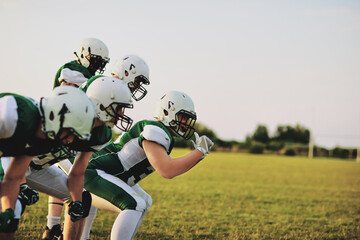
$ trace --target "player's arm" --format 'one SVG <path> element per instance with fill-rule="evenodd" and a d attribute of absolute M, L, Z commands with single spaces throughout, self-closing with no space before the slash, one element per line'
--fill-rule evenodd
<path fill-rule="evenodd" d="M 160 175 L 164 177 L 170 179 L 186 172 L 199 162 L 202 159 L 203 155 L 200 151 L 196 150 L 192 151 L 186 155 L 176 158 L 172 159 L 167 153 L 164 147 L 159 144 L 158 143 L 146 140 L 143 140 L 142 145 L 146 155 L 150 163 Z"/>
<path fill-rule="evenodd" d="M 33 157 L 26 155 L 20 155 L 22 156 L 17 156 L 13 158 L 6 173 L 2 182 L 1 183 L 1 205 L 2 211 L 6 210 L 6 209 L 10 208 L 14 210 L 16 201 L 19 194 L 20 184 L 23 183 L 26 171 Z"/>
<path fill-rule="evenodd" d="M 75 159 L 73 166 L 69 174 L 67 184 L 73 201 L 82 201 L 82 192 L 84 185 L 84 177 L 86 168 L 88 164 L 90 158 L 93 153 L 94 152 L 82 152 L 78 154 L 78 155 Z"/>

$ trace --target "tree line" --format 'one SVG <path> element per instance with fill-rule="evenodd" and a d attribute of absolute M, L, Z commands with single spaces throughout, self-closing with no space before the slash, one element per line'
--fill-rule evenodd
<path fill-rule="evenodd" d="M 308 155 L 310 136 L 310 130 L 299 124 L 294 125 L 296 126 L 286 125 L 279 125 L 273 135 L 270 135 L 266 126 L 261 124 L 258 125 L 253 133 L 246 136 L 245 141 L 228 140 L 224 140 L 218 137 L 214 131 L 201 123 L 196 123 L 195 128 L 199 135 L 206 135 L 213 140 L 215 144 L 213 150 L 218 151 L 226 151 L 247 152 L 257 154 L 269 153 L 276 154 L 281 154 L 290 156 L 301 155 Z M 342 158 L 356 158 L 357 150 L 338 147 L 332 149 L 328 149 L 315 145 L 313 154 L 315 156 L 333 157 Z M 192 147 L 191 143 L 181 138 L 176 138 L 175 147 L 188 148 Z"/>

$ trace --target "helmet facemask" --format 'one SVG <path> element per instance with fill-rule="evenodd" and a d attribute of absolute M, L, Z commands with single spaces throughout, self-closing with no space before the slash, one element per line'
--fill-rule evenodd
<path fill-rule="evenodd" d="M 195 126 L 196 119 L 196 115 L 188 111 L 184 110 L 180 110 L 180 111 L 176 113 L 175 118 L 170 123 L 169 121 L 169 125 L 174 132 L 178 135 L 186 139 L 186 140 L 190 139 L 193 135 L 195 131 L 194 124 Z M 166 111 L 165 114 L 166 116 Z"/>
<path fill-rule="evenodd" d="M 149 81 L 145 76 L 141 75 L 136 77 L 135 77 L 134 81 L 129 82 L 128 85 L 129 88 L 131 92 L 132 98 L 137 101 L 142 100 L 140 99 L 144 98 L 147 93 L 147 91 L 144 87 L 143 84 L 145 85 L 149 85 L 150 82 Z"/>
<path fill-rule="evenodd" d="M 104 59 L 102 56 L 91 54 L 91 51 L 90 46 L 88 50 L 90 54 L 85 57 L 89 62 L 90 63 L 88 68 L 89 72 L 94 76 L 97 71 L 99 74 L 103 74 L 104 73 L 106 64 L 109 63 L 109 58 L 105 57 Z"/>
<path fill-rule="evenodd" d="M 133 104 L 127 104 L 114 102 L 107 107 L 106 108 L 102 105 L 99 107 L 104 111 L 112 118 L 114 119 L 114 122 L 110 121 L 106 121 L 106 126 L 111 127 L 115 126 L 122 131 L 123 131 L 127 132 L 130 128 L 132 126 L 133 120 L 125 114 L 125 109 L 128 108 L 133 108 Z"/>
<path fill-rule="evenodd" d="M 85 58 L 88 62 L 88 64 L 87 68 L 92 75 L 95 75 L 96 72 L 100 73 L 98 74 L 102 74 L 104 73 L 106 64 L 109 63 L 110 59 L 107 57 L 103 57 L 99 55 L 91 54 L 91 50 L 89 46 L 88 49 L 89 54 L 85 56 L 81 52 L 81 58 Z M 81 64 L 82 62 L 76 52 L 73 53 L 76 55 L 77 59 Z"/>

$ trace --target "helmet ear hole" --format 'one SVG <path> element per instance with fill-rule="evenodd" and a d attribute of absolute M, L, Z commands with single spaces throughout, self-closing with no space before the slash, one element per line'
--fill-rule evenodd
<path fill-rule="evenodd" d="M 100 104 L 100 110 L 103 111 L 105 110 L 105 108 L 103 104 Z"/>
<path fill-rule="evenodd" d="M 168 111 L 164 109 L 163 112 L 164 110 L 164 115 L 167 116 L 168 116 Z"/>
<path fill-rule="evenodd" d="M 53 110 L 52 112 L 51 110 L 49 117 L 50 120 L 53 121 L 55 117 L 54 116 Z"/>

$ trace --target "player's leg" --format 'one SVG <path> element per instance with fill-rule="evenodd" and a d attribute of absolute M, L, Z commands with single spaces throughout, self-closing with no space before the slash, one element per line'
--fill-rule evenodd
<path fill-rule="evenodd" d="M 67 186 L 67 175 L 60 169 L 54 165 L 49 167 L 41 170 L 33 170 L 31 174 L 27 176 L 27 181 L 30 186 L 34 189 L 49 195 L 60 199 L 68 205 L 71 201 L 71 196 L 69 190 Z M 83 219 L 75 222 L 69 221 L 66 218 L 65 222 L 63 235 L 65 240 L 68 239 L 77 239 L 75 236 L 80 232 L 79 239 L 81 235 L 81 222 Z M 83 199 L 83 204 L 85 212 L 89 211 L 91 204 L 91 198 L 89 193 L 89 197 L 88 201 L 84 201 L 84 196 Z"/>
<path fill-rule="evenodd" d="M 42 240 L 49 240 L 54 238 L 55 237 L 59 237 L 62 235 L 61 222 L 61 215 L 63 207 L 63 201 L 54 197 L 50 196 L 49 195 L 48 202 L 48 208 L 47 223 L 45 229 L 45 230 L 42 236 Z"/>
<path fill-rule="evenodd" d="M 59 199 L 49 196 L 48 201 L 48 208 L 47 223 L 45 229 L 45 230 L 42 236 L 42 240 L 46 240 L 51 239 L 54 237 L 58 237 L 62 235 L 61 222 L 61 215 L 63 208 L 63 202 Z M 68 160 L 66 159 L 54 165 L 58 167 L 66 173 L 68 173 L 72 167 L 72 163 Z"/>
<path fill-rule="evenodd" d="M 132 187 L 136 192 L 136 193 L 144 199 L 146 203 L 146 207 L 139 221 L 132 237 L 133 238 L 134 238 L 136 233 L 140 227 L 141 224 L 149 208 L 151 207 L 152 203 L 152 199 L 150 195 L 146 192 L 137 184 Z"/>
<path fill-rule="evenodd" d="M 83 191 L 82 198 L 82 202 L 84 209 L 84 211 L 83 218 L 75 222 L 72 221 L 70 215 L 66 213 L 68 213 L 68 205 L 65 212 L 64 232 L 63 230 L 63 232 L 64 240 L 70 239 L 73 240 L 80 240 L 85 222 L 86 219 L 89 213 L 90 208 L 91 206 L 91 202 L 92 202 L 90 193 L 87 191 Z"/>
<path fill-rule="evenodd" d="M 118 208 L 122 210 L 114 222 L 111 233 L 111 239 L 132 239 L 138 228 L 138 223 L 142 221 L 142 214 L 146 211 L 147 205 L 146 201 L 143 197 L 139 195 L 137 191 L 117 177 L 111 175 L 99 170 L 92 169 L 88 169 L 86 174 L 87 176 L 85 186 L 86 189 L 92 193 L 106 200 Z M 93 205 L 101 209 L 105 206 L 103 206 L 94 201 Z"/>
<path fill-rule="evenodd" d="M 90 209 L 88 217 L 85 220 L 85 222 L 81 238 L 81 240 L 86 240 L 90 239 L 90 234 L 91 228 L 96 216 L 97 210 L 97 208 L 96 207 L 92 205 Z"/>
<path fill-rule="evenodd" d="M 25 209 L 26 205 L 24 201 L 22 199 L 18 198 L 15 205 L 14 216 L 10 223 L 4 232 L 0 232 L 0 239 L 9 240 L 14 240 L 15 238 L 15 233 L 18 227 L 19 221 Z M 0 206 L 1 208 L 1 203 Z M 1 184 L 1 180 L 0 182 Z"/>

